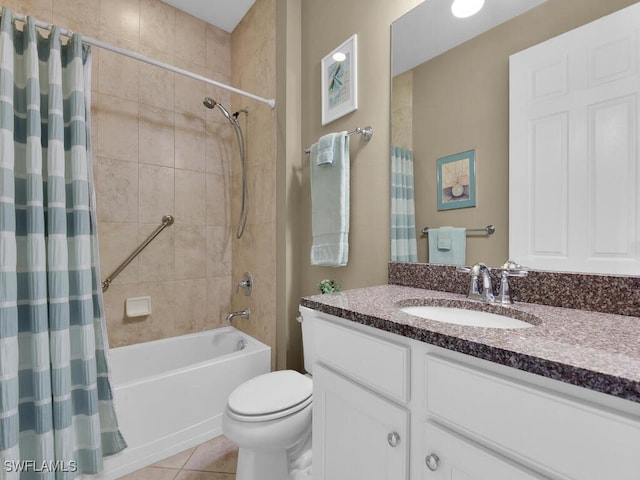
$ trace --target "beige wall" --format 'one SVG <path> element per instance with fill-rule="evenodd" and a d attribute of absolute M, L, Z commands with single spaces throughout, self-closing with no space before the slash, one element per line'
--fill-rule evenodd
<path fill-rule="evenodd" d="M 325 133 L 372 125 L 375 134 L 369 143 L 364 143 L 359 135 L 351 137 L 351 160 L 349 261 L 347 267 L 338 268 L 310 266 L 311 227 L 308 159 L 303 160 L 301 174 L 301 192 L 297 241 L 299 245 L 301 295 L 317 293 L 317 283 L 324 278 L 335 278 L 344 289 L 387 283 L 387 263 L 390 257 L 389 221 L 390 205 L 389 191 L 390 133 L 390 26 L 393 21 L 418 4 L 419 0 L 388 1 L 384 0 L 335 0 L 313 1 L 302 1 L 302 136 L 303 148 L 309 146 Z M 358 33 L 358 110 L 325 126 L 321 125 L 320 63 L 322 58 L 354 33 Z"/>
<path fill-rule="evenodd" d="M 414 140 L 416 192 L 416 227 L 447 225 L 477 227 L 495 223 L 496 233 L 490 237 L 475 235 L 467 241 L 467 265 L 482 261 L 490 265 L 501 265 L 508 257 L 508 132 L 509 126 L 508 107 L 508 56 L 512 54 L 634 3 L 634 0 L 551 0 L 519 17 L 496 28 L 414 69 Z M 477 207 L 441 212 L 437 212 L 436 193 L 436 160 L 440 157 L 472 149 L 476 151 Z M 419 261 L 426 261 L 426 242 L 419 240 Z"/>
<path fill-rule="evenodd" d="M 204 109 L 202 98 L 207 94 L 230 106 L 231 94 L 201 83 L 98 48 L 93 48 L 92 126 L 102 278 L 106 277 L 161 221 L 163 214 L 175 215 L 175 224 L 164 231 L 115 280 L 104 296 L 110 345 L 118 346 L 212 328 L 221 325 L 229 306 L 231 287 L 231 248 L 229 199 L 232 128 L 219 113 Z M 156 0 L 33 0 L 4 1 L 9 8 L 177 66 L 226 83 L 231 81 L 231 35 Z M 153 315 L 138 319 L 125 319 L 124 304 L 126 297 L 151 296 Z"/>

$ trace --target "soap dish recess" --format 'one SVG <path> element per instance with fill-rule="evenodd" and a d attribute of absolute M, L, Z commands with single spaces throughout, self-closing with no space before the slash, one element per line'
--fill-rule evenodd
<path fill-rule="evenodd" d="M 138 317 L 147 316 L 152 313 L 151 306 L 151 300 L 150 296 L 146 296 L 140 297 L 127 298 L 125 304 L 125 313 L 127 317 Z"/>

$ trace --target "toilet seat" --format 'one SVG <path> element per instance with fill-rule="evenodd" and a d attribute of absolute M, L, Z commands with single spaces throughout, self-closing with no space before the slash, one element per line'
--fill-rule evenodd
<path fill-rule="evenodd" d="M 292 370 L 282 370 L 261 375 L 249 380 L 238 387 L 232 392 L 228 399 L 227 410 L 230 417 L 244 422 L 257 422 L 278 419 L 296 413 L 312 403 L 312 380 L 306 376 Z"/>

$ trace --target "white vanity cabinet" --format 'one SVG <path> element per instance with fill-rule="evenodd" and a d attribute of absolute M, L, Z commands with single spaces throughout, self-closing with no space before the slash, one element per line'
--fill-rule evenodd
<path fill-rule="evenodd" d="M 393 479 L 399 480 L 640 480 L 640 404 L 623 400 L 433 346 L 305 308 L 302 317 L 314 320 L 312 348 L 314 352 L 313 480 Z"/>
<path fill-rule="evenodd" d="M 352 480 L 356 479 L 379 480 L 406 480 L 408 476 L 408 412 L 401 407 L 376 394 L 362 386 L 321 365 L 317 365 L 314 370 L 313 429 L 313 480 Z"/>
<path fill-rule="evenodd" d="M 408 396 L 408 385 L 409 347 L 327 321 L 317 319 L 313 327 L 313 346 L 316 359 L 313 368 L 313 480 L 407 480 L 409 461 L 409 412 L 404 404 Z M 303 321 L 310 320 L 307 314 Z"/>

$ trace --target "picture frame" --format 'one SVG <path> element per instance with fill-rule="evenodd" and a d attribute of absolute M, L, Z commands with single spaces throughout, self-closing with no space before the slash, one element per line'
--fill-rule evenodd
<path fill-rule="evenodd" d="M 437 206 L 438 210 L 446 210 L 471 207 L 476 205 L 475 149 L 450 155 L 437 159 Z"/>
<path fill-rule="evenodd" d="M 357 50 L 357 34 L 354 34 L 322 59 L 321 66 L 321 73 L 322 125 L 325 125 L 357 109 L 358 105 Z"/>

